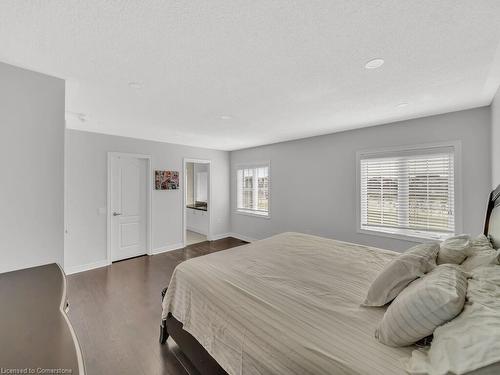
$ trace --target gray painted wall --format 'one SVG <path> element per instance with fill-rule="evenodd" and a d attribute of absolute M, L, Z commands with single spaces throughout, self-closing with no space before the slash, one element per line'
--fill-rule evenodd
<path fill-rule="evenodd" d="M 152 170 L 175 170 L 180 172 L 181 189 L 183 189 L 183 158 L 207 159 L 212 161 L 211 170 L 213 185 L 211 208 L 212 212 L 212 235 L 226 234 L 229 230 L 229 152 L 220 151 L 93 133 L 66 129 L 66 166 L 67 176 L 66 181 L 67 191 L 66 222 L 68 233 L 66 237 L 65 260 L 65 270 L 70 273 L 77 267 L 105 262 L 107 255 L 107 217 L 106 213 L 107 197 L 107 153 L 111 151 L 152 155 Z M 152 248 L 157 251 L 181 244 L 183 239 L 182 226 L 182 190 L 172 191 L 152 191 L 153 229 Z"/>
<path fill-rule="evenodd" d="M 64 196 L 64 132 L 65 84 L 63 80 L 5 64 L 0 62 L 0 168 L 2 177 L 0 191 L 0 272 L 55 262 L 63 264 Z"/>
<path fill-rule="evenodd" d="M 491 155 L 492 161 L 492 187 L 494 188 L 500 184 L 500 87 L 494 98 L 491 105 L 491 139 L 492 151 Z"/>
<path fill-rule="evenodd" d="M 383 125 L 231 152 L 231 215 L 232 231 L 250 238 L 260 239 L 284 231 L 297 231 L 395 250 L 405 250 L 415 243 L 384 237 L 357 233 L 356 212 L 356 154 L 358 150 L 456 140 L 462 140 L 463 230 L 476 235 L 482 231 L 486 201 L 491 187 L 490 118 L 490 107 L 481 108 Z M 271 219 L 258 218 L 235 213 L 235 164 L 269 160 L 271 164 Z"/>

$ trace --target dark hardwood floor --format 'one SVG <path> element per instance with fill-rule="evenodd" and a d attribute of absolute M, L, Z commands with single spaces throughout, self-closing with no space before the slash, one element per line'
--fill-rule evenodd
<path fill-rule="evenodd" d="M 70 304 L 69 316 L 76 332 L 81 346 L 88 375 L 104 375 L 119 374 L 124 375 L 187 374 L 168 347 L 159 344 L 158 339 L 161 314 L 161 290 L 168 285 L 173 271 L 178 264 L 187 259 L 238 246 L 246 243 L 231 237 L 216 241 L 206 242 L 191 245 L 185 248 L 157 255 L 141 257 L 115 263 L 111 266 L 101 268 L 68 276 L 68 297 Z"/>

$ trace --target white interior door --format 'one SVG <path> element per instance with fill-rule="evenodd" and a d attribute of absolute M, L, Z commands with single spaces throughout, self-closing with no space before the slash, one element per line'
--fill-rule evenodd
<path fill-rule="evenodd" d="M 147 160 L 134 157 L 122 156 L 113 156 L 111 160 L 111 233 L 111 260 L 115 261 L 145 254 L 147 254 Z"/>

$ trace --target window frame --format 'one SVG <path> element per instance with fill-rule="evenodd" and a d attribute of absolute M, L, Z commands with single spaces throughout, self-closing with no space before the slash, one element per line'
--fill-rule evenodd
<path fill-rule="evenodd" d="M 272 186 L 271 169 L 271 165 L 270 161 L 261 161 L 263 162 L 239 163 L 234 165 L 234 180 L 235 186 L 234 209 L 234 213 L 241 215 L 260 218 L 265 219 L 271 219 L 271 206 Z M 261 167 L 268 167 L 268 209 L 267 213 L 258 213 L 254 210 L 242 209 L 238 208 L 238 170 L 245 169 L 258 168 Z"/>
<path fill-rule="evenodd" d="M 462 233 L 463 229 L 462 181 L 462 145 L 460 140 L 435 143 L 431 143 L 390 147 L 375 149 L 361 150 L 356 152 L 356 221 L 357 233 L 385 237 L 419 243 L 427 242 L 430 240 L 440 240 L 444 236 L 432 236 L 427 232 L 414 230 L 381 228 L 378 230 L 362 228 L 361 219 L 361 211 L 362 207 L 361 202 L 361 160 L 368 157 L 389 157 L 399 153 L 414 152 L 418 155 L 418 151 L 428 152 L 433 149 L 453 148 L 454 154 L 454 187 L 455 233 Z"/>

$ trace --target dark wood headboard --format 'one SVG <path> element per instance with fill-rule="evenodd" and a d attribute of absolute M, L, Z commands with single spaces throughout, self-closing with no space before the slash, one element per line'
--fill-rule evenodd
<path fill-rule="evenodd" d="M 500 184 L 497 188 L 490 193 L 486 215 L 485 225 L 484 230 L 484 234 L 489 237 L 493 245 L 496 249 L 500 248 Z"/>

